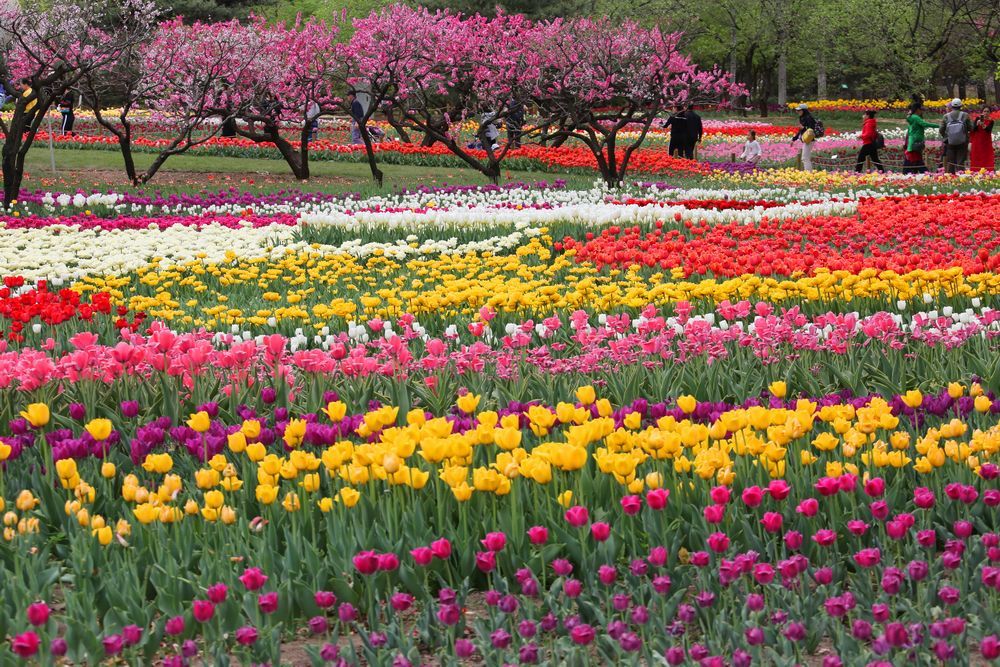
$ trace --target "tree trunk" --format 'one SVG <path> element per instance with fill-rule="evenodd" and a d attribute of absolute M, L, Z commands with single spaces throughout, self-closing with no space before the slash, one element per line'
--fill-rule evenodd
<path fill-rule="evenodd" d="M 131 147 L 130 133 L 127 132 L 125 137 L 119 137 L 119 144 L 123 159 L 125 171 L 129 182 L 135 184 L 137 183 L 137 174 Z"/>
<path fill-rule="evenodd" d="M 367 120 L 359 127 L 359 128 L 365 148 L 366 155 L 372 176 L 378 187 L 381 188 L 383 184 L 383 173 L 379 168 L 376 162 L 375 154 L 370 135 L 367 129 Z"/>
<path fill-rule="evenodd" d="M 957 88 L 958 86 L 958 93 L 957 97 L 958 97 L 964 100 L 967 96 L 967 88 L 965 79 L 961 79 L 958 83 Z"/>
<path fill-rule="evenodd" d="M 820 53 L 818 57 L 817 70 L 817 98 L 821 100 L 827 99 L 827 64 L 825 54 Z"/>
<path fill-rule="evenodd" d="M 779 106 L 785 107 L 787 104 L 787 56 L 786 47 L 782 45 L 778 60 L 778 85 L 777 102 Z"/>
<path fill-rule="evenodd" d="M 9 146 L 10 140 L 3 147 L 2 159 L 4 198 L 3 202 L 5 208 L 9 208 L 12 202 L 16 200 L 19 193 L 23 174 L 18 172 L 16 165 L 17 150 L 13 146 Z"/>

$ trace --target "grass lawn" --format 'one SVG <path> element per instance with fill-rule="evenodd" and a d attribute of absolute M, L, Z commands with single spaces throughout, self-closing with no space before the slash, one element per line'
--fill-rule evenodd
<path fill-rule="evenodd" d="M 359 192 L 363 194 L 377 194 L 366 162 L 316 161 L 311 164 L 312 179 L 308 182 L 296 181 L 282 160 L 237 158 L 196 155 L 171 157 L 144 190 L 187 191 L 235 186 L 243 190 L 270 190 L 289 187 L 328 192 Z M 25 189 L 108 188 L 123 191 L 132 189 L 126 181 L 121 155 L 113 150 L 54 149 L 56 172 L 52 173 L 49 147 L 43 142 L 35 145 L 27 156 Z M 490 183 L 486 177 L 472 169 L 379 164 L 386 177 L 383 192 L 420 186 L 473 185 Z M 501 182 L 534 182 L 564 179 L 571 187 L 582 188 L 591 186 L 598 176 L 539 172 L 503 171 Z M 135 153 L 137 168 L 145 168 L 154 158 L 153 154 Z"/>

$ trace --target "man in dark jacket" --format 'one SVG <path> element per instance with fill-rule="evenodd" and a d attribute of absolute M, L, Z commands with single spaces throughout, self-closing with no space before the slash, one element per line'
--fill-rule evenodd
<path fill-rule="evenodd" d="M 689 143 L 692 143 L 689 120 L 682 105 L 678 105 L 675 113 L 669 117 L 664 126 L 666 128 L 670 128 L 670 137 L 668 149 L 669 155 L 673 156 L 678 155 L 683 157 L 686 153 L 686 149 Z"/>
<path fill-rule="evenodd" d="M 815 140 L 816 120 L 809 111 L 807 105 L 803 103 L 796 106 L 796 111 L 799 116 L 800 129 L 794 136 L 791 143 L 794 145 L 795 141 L 802 140 L 801 156 L 802 168 L 806 171 L 812 171 L 812 163 L 811 159 L 812 147 L 812 142 Z"/>
<path fill-rule="evenodd" d="M 685 156 L 689 159 L 694 159 L 695 144 L 702 142 L 703 132 L 703 125 L 701 117 L 694 111 L 694 105 L 688 105 L 686 115 L 688 119 L 690 139 L 685 151 Z"/>

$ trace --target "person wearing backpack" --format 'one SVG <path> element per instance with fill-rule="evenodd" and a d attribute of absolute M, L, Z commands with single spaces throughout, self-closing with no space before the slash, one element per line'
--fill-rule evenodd
<path fill-rule="evenodd" d="M 904 151 L 903 171 L 907 173 L 922 173 L 927 171 L 923 156 L 926 145 L 925 134 L 926 129 L 937 127 L 934 123 L 924 120 L 922 116 L 923 110 L 922 103 L 914 102 L 910 107 L 910 112 L 906 119 L 908 126 Z"/>
<path fill-rule="evenodd" d="M 969 144 L 969 136 L 972 129 L 972 125 L 969 115 L 962 110 L 962 101 L 956 97 L 949 105 L 950 111 L 944 115 L 939 129 L 944 145 L 945 172 L 951 174 L 964 169 L 968 158 Z"/>
<path fill-rule="evenodd" d="M 811 159 L 812 147 L 812 141 L 824 135 L 824 130 L 822 124 L 814 118 L 808 109 L 807 105 L 803 103 L 796 106 L 796 111 L 799 115 L 800 129 L 794 136 L 791 143 L 793 144 L 800 139 L 802 143 L 801 154 L 802 168 L 806 171 L 812 171 L 812 163 Z"/>
<path fill-rule="evenodd" d="M 877 131 L 877 122 L 875 118 L 877 112 L 874 110 L 865 111 L 861 134 L 862 146 L 858 154 L 856 162 L 856 172 L 861 172 L 866 158 L 871 158 L 872 162 L 881 173 L 885 173 L 885 168 L 880 159 L 878 150 L 884 147 L 884 139 L 881 134 Z"/>

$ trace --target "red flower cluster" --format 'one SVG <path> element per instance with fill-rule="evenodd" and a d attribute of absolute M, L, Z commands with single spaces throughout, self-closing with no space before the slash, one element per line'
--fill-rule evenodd
<path fill-rule="evenodd" d="M 754 225 L 737 221 L 716 225 L 686 222 L 684 227 L 664 229 L 659 222 L 655 231 L 646 234 L 638 227 L 610 227 L 596 236 L 588 232 L 584 241 L 566 237 L 555 249 L 576 250 L 576 262 L 593 262 L 601 266 L 647 265 L 665 268 L 682 267 L 687 276 L 710 273 L 727 278 L 747 274 L 787 276 L 797 272 L 809 274 L 820 268 L 858 272 L 866 268 L 901 272 L 959 267 L 967 274 L 1000 269 L 1000 216 L 1000 195 L 960 195 L 948 194 L 863 200 L 855 217 L 811 217 L 789 220 L 762 220 Z"/>
<path fill-rule="evenodd" d="M 13 341 L 23 341 L 23 330 L 35 321 L 52 326 L 77 318 L 84 321 L 90 321 L 98 315 L 116 316 L 115 327 L 136 329 L 146 317 L 144 313 L 136 313 L 132 320 L 126 319 L 127 309 L 120 306 L 113 309 L 109 294 L 102 292 L 94 293 L 88 302 L 82 299 L 80 294 L 70 289 L 63 289 L 56 292 L 50 291 L 47 283 L 41 280 L 33 289 L 19 291 L 26 284 L 22 276 L 8 276 L 3 279 L 3 285 L 0 289 L 0 324 L 9 319 L 9 331 L 0 333 L 5 334 Z"/>

